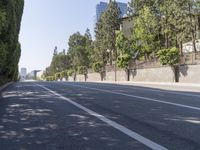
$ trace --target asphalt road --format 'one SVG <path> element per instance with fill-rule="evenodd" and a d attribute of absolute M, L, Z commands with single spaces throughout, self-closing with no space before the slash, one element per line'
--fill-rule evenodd
<path fill-rule="evenodd" d="M 153 88 L 149 88 L 134 86 L 107 84 L 62 82 L 23 82 L 17 83 L 10 86 L 1 93 L 0 102 L 0 150 L 146 150 L 150 149 L 161 150 L 200 150 L 200 92 L 172 91 Z"/>

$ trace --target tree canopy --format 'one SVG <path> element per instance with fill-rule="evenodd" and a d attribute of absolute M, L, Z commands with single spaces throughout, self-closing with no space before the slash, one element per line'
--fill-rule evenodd
<path fill-rule="evenodd" d="M 20 29 L 21 20 L 23 12 L 24 2 L 24 0 L 1 0 L 0 3 L 0 78 L 3 78 L 9 80 L 16 80 L 18 77 L 18 64 L 21 52 L 21 49 L 18 37 Z"/>
<path fill-rule="evenodd" d="M 115 0 L 110 0 L 107 9 L 102 14 L 95 27 L 95 39 L 93 40 L 88 28 L 83 36 L 79 31 L 71 35 L 68 42 L 69 48 L 67 53 L 61 56 L 57 51 L 57 47 L 54 51 L 54 55 L 50 66 L 46 70 L 47 75 L 55 75 L 55 73 L 67 70 L 68 76 L 76 76 L 76 74 L 88 74 L 88 69 L 92 69 L 100 74 L 103 79 L 107 65 L 113 65 L 113 60 L 119 68 L 129 69 L 129 65 L 135 64 L 137 58 L 140 61 L 155 61 L 160 60 L 160 64 L 172 66 L 179 64 L 180 57 L 183 57 L 183 43 L 191 41 L 195 54 L 197 51 L 196 42 L 199 37 L 200 29 L 200 0 L 131 0 L 129 3 L 129 10 L 128 17 L 133 20 L 133 24 L 131 28 L 132 35 L 131 38 L 127 38 L 125 34 L 120 29 L 120 25 L 123 20 L 120 16 L 120 11 Z M 4 20 L 4 14 L 2 10 L 0 17 L 1 20 Z M 4 26 L 3 22 L 0 26 Z"/>

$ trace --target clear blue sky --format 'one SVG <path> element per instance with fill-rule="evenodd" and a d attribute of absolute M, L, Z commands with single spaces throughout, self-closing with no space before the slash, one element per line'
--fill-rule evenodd
<path fill-rule="evenodd" d="M 93 35 L 94 28 L 95 24 L 95 10 L 96 4 L 100 2 L 100 0 L 30 0 L 25 0 L 25 6 L 22 21 L 20 35 L 20 40 L 22 48 L 21 58 L 20 60 L 19 67 L 26 67 L 30 71 L 35 69 L 39 69 L 44 70 L 50 64 L 54 47 L 58 45 L 58 51 L 62 51 L 63 49 L 67 49 L 68 45 L 67 46 L 69 36 L 78 31 L 84 33 L 88 27 Z M 130 0 L 117 0 L 120 2 L 127 2 Z M 102 1 L 107 1 L 105 0 L 101 0 Z"/>

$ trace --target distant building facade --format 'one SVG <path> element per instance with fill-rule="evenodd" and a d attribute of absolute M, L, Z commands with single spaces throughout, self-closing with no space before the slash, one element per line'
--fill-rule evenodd
<path fill-rule="evenodd" d="M 133 17 L 123 17 L 122 20 L 120 27 L 120 29 L 125 36 L 126 37 L 129 39 L 132 37 L 133 32 L 133 28 L 134 22 Z"/>
<path fill-rule="evenodd" d="M 21 80 L 25 80 L 27 76 L 27 69 L 25 68 L 21 68 L 20 74 L 20 78 Z"/>
<path fill-rule="evenodd" d="M 100 19 L 101 15 L 106 9 L 108 5 L 108 3 L 104 2 L 100 2 L 100 3 L 96 5 L 96 21 L 98 21 Z"/>
<path fill-rule="evenodd" d="M 100 18 L 102 13 L 107 9 L 108 5 L 108 3 L 104 2 L 100 2 L 100 3 L 96 5 L 96 20 L 97 22 Z M 120 16 L 121 18 L 125 15 L 127 14 L 128 7 L 126 3 L 117 2 L 118 6 L 120 10 Z"/>

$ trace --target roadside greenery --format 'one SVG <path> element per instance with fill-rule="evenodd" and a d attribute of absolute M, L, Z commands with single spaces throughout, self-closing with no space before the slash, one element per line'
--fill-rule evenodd
<path fill-rule="evenodd" d="M 21 19 L 23 11 L 24 1 L 22 0 L 1 0 L 0 3 L 0 83 L 3 83 L 12 80 L 17 80 L 18 78 L 18 64 L 21 52 L 20 42 L 19 44 L 18 38 L 20 27 Z"/>
<path fill-rule="evenodd" d="M 171 66 L 172 69 L 174 73 L 174 81 L 177 82 L 179 81 L 179 66 L 178 66 L 180 59 L 180 55 L 179 51 L 176 47 L 172 47 L 174 48 L 164 49 L 159 51 L 158 53 L 160 61 L 161 64 L 163 65 L 167 65 Z"/>
<path fill-rule="evenodd" d="M 118 33 L 116 40 L 116 46 L 118 54 L 117 61 L 117 66 L 120 68 L 127 69 L 125 70 L 129 69 L 129 62 L 130 62 L 132 57 L 131 55 L 132 51 L 130 46 L 130 42 L 121 31 L 120 33 Z"/>
<path fill-rule="evenodd" d="M 160 61 L 161 64 L 164 65 L 169 65 L 171 66 L 178 65 L 180 58 L 179 52 L 177 48 L 176 47 L 172 47 L 174 48 L 164 49 L 159 51 L 158 54 Z"/>
<path fill-rule="evenodd" d="M 48 78 L 54 76 L 56 80 L 58 76 L 56 73 L 62 73 L 61 78 L 66 77 L 67 80 L 70 75 L 76 80 L 76 76 L 79 74 L 85 75 L 86 80 L 88 69 L 92 69 L 96 72 L 100 74 L 102 80 L 104 79 L 107 65 L 113 65 L 114 61 L 120 69 L 130 70 L 132 62 L 138 60 L 143 61 L 160 60 L 160 64 L 170 66 L 173 68 L 178 66 L 183 55 L 183 43 L 192 41 L 193 48 L 195 53 L 197 52 L 196 41 L 199 37 L 200 29 L 200 0 L 131 0 L 129 3 L 129 10 L 128 15 L 133 21 L 133 25 L 131 29 L 132 35 L 129 39 L 120 29 L 120 26 L 122 19 L 120 19 L 120 11 L 115 1 L 110 0 L 108 7 L 96 24 L 95 31 L 95 40 L 92 40 L 92 38 L 88 28 L 83 35 L 78 32 L 71 35 L 68 42 L 69 48 L 67 52 L 57 53 L 57 47 L 55 48 L 51 64 L 44 73 L 44 76 Z"/>

